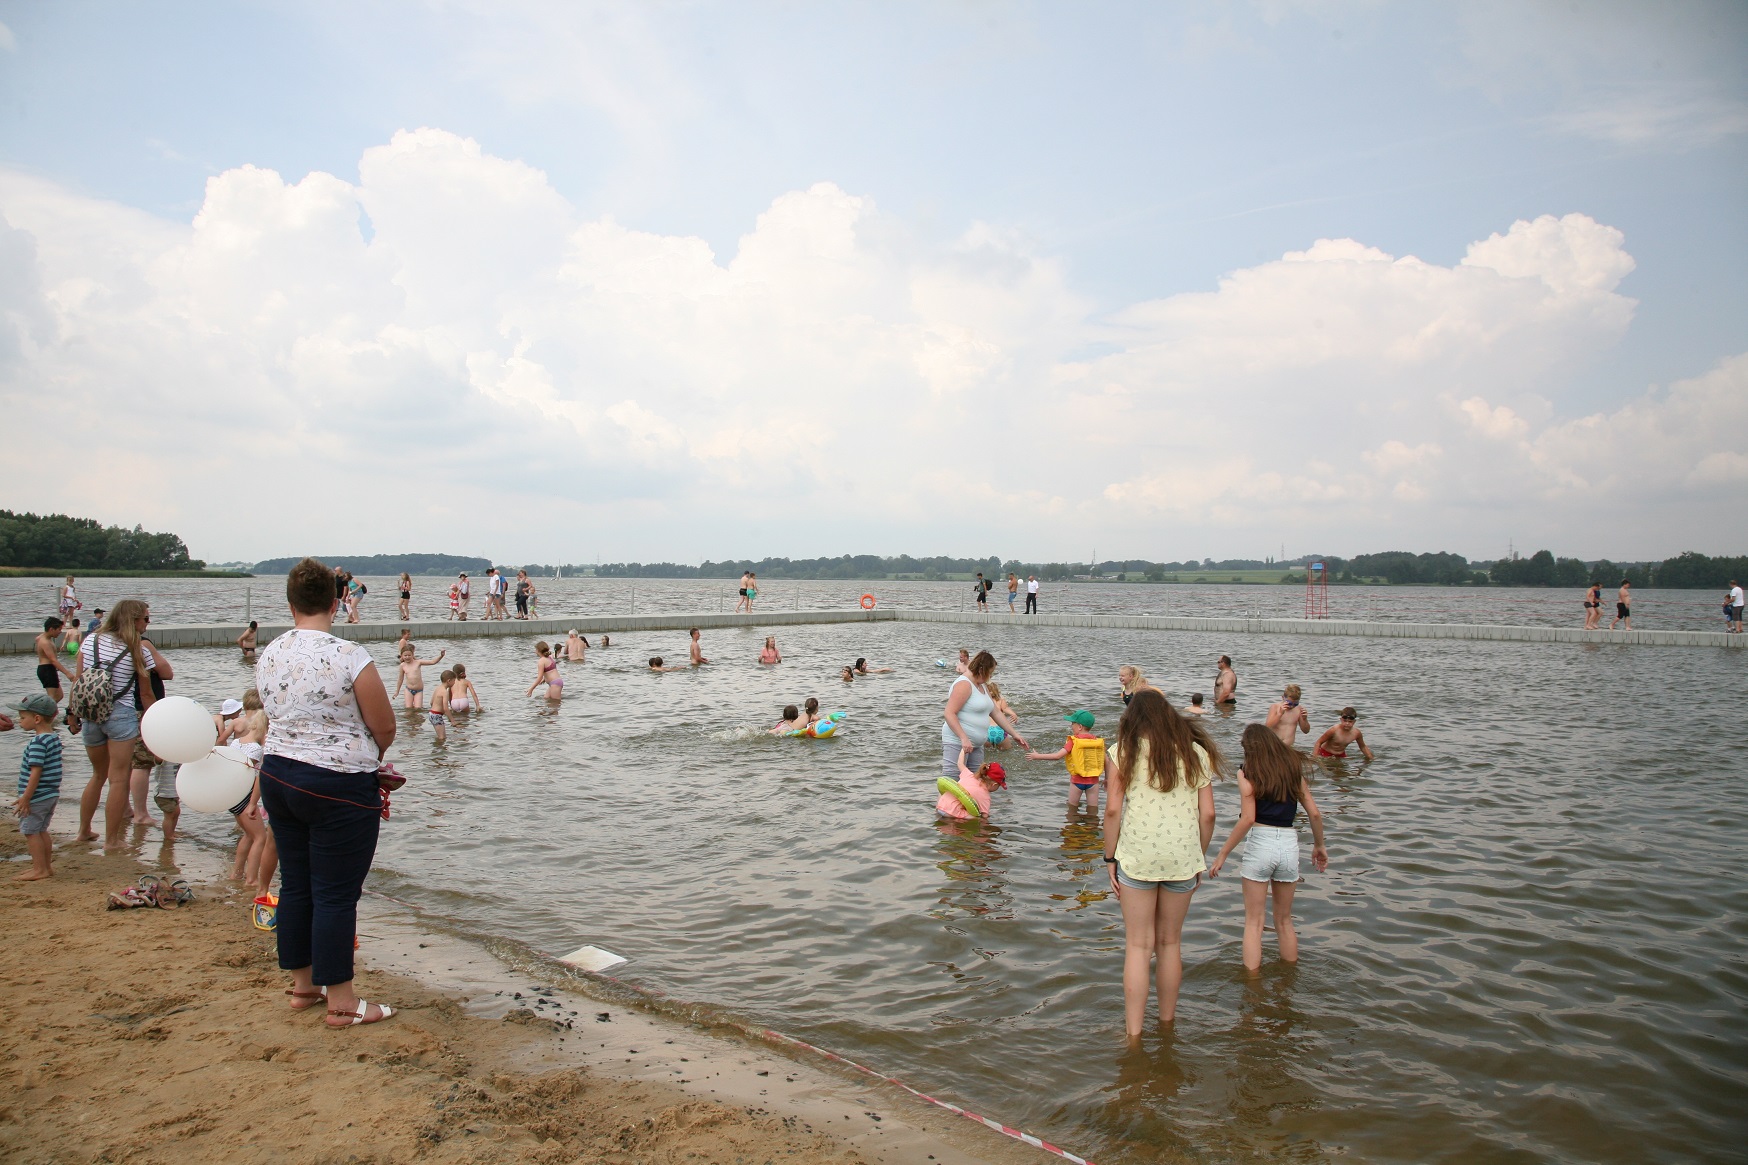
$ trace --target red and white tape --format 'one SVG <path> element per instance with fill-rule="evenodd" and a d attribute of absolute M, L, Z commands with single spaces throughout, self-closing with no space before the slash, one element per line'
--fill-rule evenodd
<path fill-rule="evenodd" d="M 759 1029 L 733 1022 L 733 1027 L 746 1033 L 769 1041 L 802 1048 L 898 1088 L 925 1102 L 976 1122 L 994 1131 L 1028 1144 L 1078 1165 L 1095 1165 L 1087 1159 L 1016 1128 L 971 1112 L 949 1102 L 938 1099 L 916 1089 L 896 1078 L 882 1074 L 837 1054 L 771 1029 Z"/>

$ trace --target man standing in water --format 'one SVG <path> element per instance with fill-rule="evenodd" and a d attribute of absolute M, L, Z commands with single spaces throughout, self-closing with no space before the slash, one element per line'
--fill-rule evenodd
<path fill-rule="evenodd" d="M 1027 594 L 1025 606 L 1025 613 L 1032 614 L 1037 614 L 1037 600 L 1039 585 L 1036 575 L 1028 575 L 1027 584 Z"/>
<path fill-rule="evenodd" d="M 1632 630 L 1631 617 L 1631 605 L 1632 599 L 1629 579 L 1622 578 L 1617 597 L 1617 615 L 1610 625 L 1610 630 L 1615 629 L 1617 624 L 1624 623 L 1626 630 Z"/>
<path fill-rule="evenodd" d="M 1265 725 L 1289 747 L 1295 746 L 1297 732 L 1309 732 L 1310 728 L 1307 711 L 1300 704 L 1301 688 L 1296 684 L 1289 684 L 1284 689 L 1282 699 L 1270 706 Z"/>
<path fill-rule="evenodd" d="M 711 662 L 701 654 L 701 642 L 699 629 L 693 628 L 689 630 L 690 641 L 690 662 L 693 667 L 701 666 Z"/>
<path fill-rule="evenodd" d="M 1223 654 L 1218 660 L 1214 702 L 1216 706 L 1235 704 L 1235 697 L 1238 684 L 1238 679 L 1229 656 Z"/>

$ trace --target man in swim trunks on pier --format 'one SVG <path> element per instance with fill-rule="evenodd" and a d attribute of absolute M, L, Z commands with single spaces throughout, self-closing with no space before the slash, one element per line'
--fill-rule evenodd
<path fill-rule="evenodd" d="M 1314 754 L 1319 758 L 1336 759 L 1345 758 L 1348 745 L 1357 744 L 1366 761 L 1370 762 L 1375 758 L 1364 740 L 1363 733 L 1357 727 L 1357 713 L 1352 706 L 1342 709 L 1337 723 L 1319 736 L 1314 746 Z"/>
<path fill-rule="evenodd" d="M 1310 732 L 1310 726 L 1307 712 L 1300 704 L 1301 688 L 1296 684 L 1289 684 L 1284 689 L 1282 699 L 1271 705 L 1265 725 L 1290 748 L 1295 745 L 1297 732 Z"/>
<path fill-rule="evenodd" d="M 1631 585 L 1629 580 L 1623 578 L 1617 597 L 1617 616 L 1610 622 L 1609 630 L 1615 629 L 1616 625 L 1624 622 L 1625 630 L 1632 631 L 1631 616 Z"/>
<path fill-rule="evenodd" d="M 1238 679 L 1229 656 L 1223 654 L 1218 660 L 1214 702 L 1216 706 L 1235 704 Z"/>

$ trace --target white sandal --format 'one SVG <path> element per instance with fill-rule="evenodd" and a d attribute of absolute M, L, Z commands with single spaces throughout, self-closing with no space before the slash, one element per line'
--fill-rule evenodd
<path fill-rule="evenodd" d="M 379 1009 L 379 1015 L 374 1018 L 366 1018 L 369 1002 L 361 998 L 356 1003 L 357 1012 L 330 1008 L 327 1013 L 329 1017 L 342 1016 L 349 1018 L 346 1024 L 331 1024 L 326 1025 L 335 1028 L 380 1022 L 389 1018 L 396 1014 L 396 1009 L 386 1004 L 375 1004 Z"/>

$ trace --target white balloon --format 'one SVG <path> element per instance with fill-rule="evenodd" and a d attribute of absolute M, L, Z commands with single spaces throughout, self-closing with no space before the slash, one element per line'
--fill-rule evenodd
<path fill-rule="evenodd" d="M 247 763 L 247 753 L 238 746 L 221 746 L 211 749 L 208 755 L 191 763 L 183 764 L 176 777 L 177 793 L 183 807 L 198 812 L 225 812 L 249 795 L 256 776 L 255 770 Z"/>
<path fill-rule="evenodd" d="M 211 714 L 195 701 L 184 696 L 169 696 L 155 702 L 145 712 L 140 722 L 141 735 L 148 750 L 164 761 L 181 764 L 198 762 L 212 750 L 217 738 L 217 731 Z"/>

